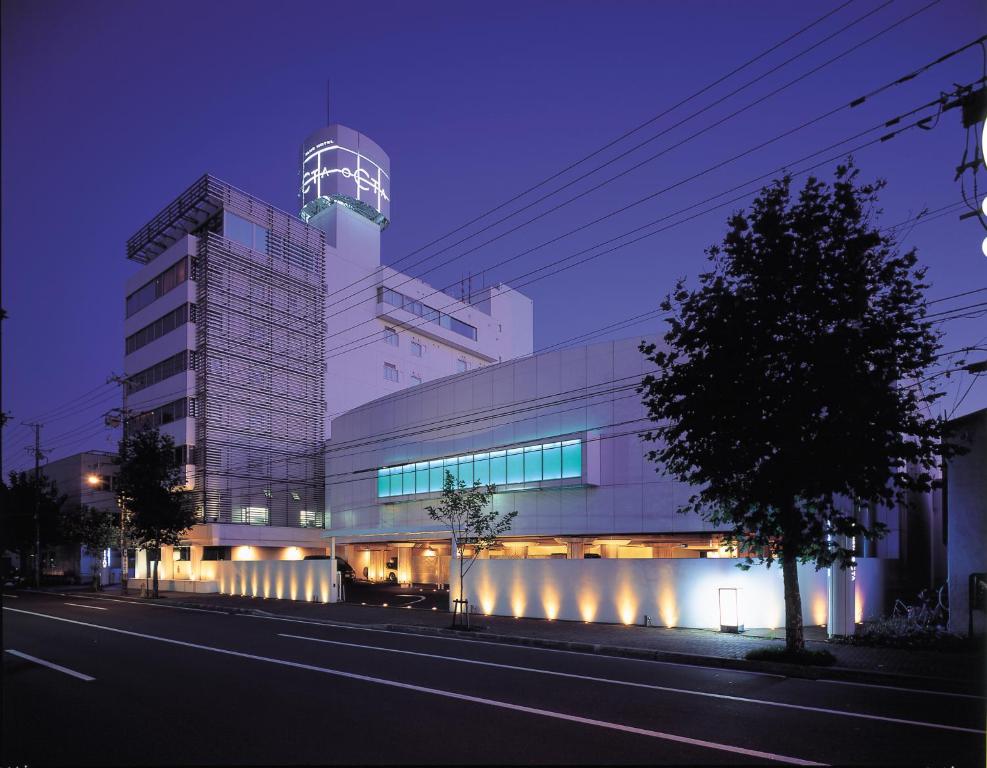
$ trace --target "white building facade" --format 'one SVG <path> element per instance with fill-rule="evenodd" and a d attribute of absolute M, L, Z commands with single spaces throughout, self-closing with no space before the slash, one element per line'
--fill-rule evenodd
<path fill-rule="evenodd" d="M 721 589 L 741 591 L 749 626 L 779 627 L 784 618 L 780 568 L 740 570 L 717 529 L 696 516 L 678 513 L 692 489 L 656 472 L 639 434 L 651 425 L 637 389 L 650 364 L 638 348 L 641 339 L 626 339 L 538 354 L 438 380 L 432 384 L 375 400 L 336 418 L 326 453 L 327 536 L 361 576 L 374 580 L 449 583 L 456 598 L 456 566 L 448 531 L 429 517 L 426 506 L 437 504 L 445 471 L 465 482 L 495 483 L 494 510 L 519 512 L 509 533 L 474 563 L 465 584 L 465 597 L 482 613 L 557 619 L 634 623 L 701 627 L 718 626 Z M 800 568 L 805 622 L 824 625 L 844 614 L 850 624 L 881 613 L 896 554 L 896 532 L 850 572 Z"/>
<path fill-rule="evenodd" d="M 288 214 L 207 174 L 141 228 L 127 243 L 127 257 L 142 265 L 125 286 L 125 367 L 129 431 L 149 423 L 174 439 L 191 498 L 203 522 L 191 531 L 185 546 L 162 552 L 161 572 L 173 588 L 213 589 L 217 561 L 295 559 L 326 552 L 320 533 L 325 523 L 324 447 L 332 417 L 369 400 L 445 376 L 532 352 L 532 306 L 530 300 L 505 286 L 492 286 L 462 301 L 381 264 L 381 234 L 390 222 L 390 163 L 384 151 L 364 135 L 338 124 L 312 134 L 301 146 L 301 216 Z"/>

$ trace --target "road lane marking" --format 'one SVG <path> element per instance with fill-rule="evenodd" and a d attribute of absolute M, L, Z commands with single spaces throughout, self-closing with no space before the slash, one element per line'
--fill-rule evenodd
<path fill-rule="evenodd" d="M 104 611 L 109 610 L 104 607 L 86 605 L 68 602 L 67 601 L 64 605 Z"/>
<path fill-rule="evenodd" d="M 18 595 L 6 594 L 8 593 L 3 593 L 2 597 L 7 598 L 18 599 Z"/>
<path fill-rule="evenodd" d="M 827 764 L 768 752 L 698 739 L 642 728 L 516 704 L 508 702 L 463 694 L 340 670 L 258 655 L 95 624 L 37 612 L 3 607 L 3 610 L 154 641 L 242 658 L 354 680 L 519 712 L 677 743 L 795 765 L 810 766 L 824 766 Z"/>
<path fill-rule="evenodd" d="M 140 602 L 132 600 L 82 595 L 77 598 L 172 609 L 226 615 L 232 615 L 341 629 L 390 634 L 456 642 L 466 642 L 475 644 L 572 655 L 586 656 L 588 652 L 548 648 L 505 642 L 486 641 L 472 638 L 463 638 L 380 629 L 328 620 L 305 620 L 272 615 L 231 614 L 227 611 Z M 627 662 L 636 662 L 707 670 L 724 674 L 737 674 L 796 680 L 788 675 L 680 662 L 674 662 L 656 659 L 642 659 L 598 653 L 590 655 Z M 813 680 L 805 679 L 806 683 L 817 682 L 909 692 L 942 696 L 985 700 L 984 696 L 935 690 L 848 681 L 820 679 Z M 39 590 L 24 590 L 39 594 L 65 596 L 70 595 Z M 18 597 L 4 594 L 5 597 Z"/>
<path fill-rule="evenodd" d="M 985 700 L 984 696 L 979 695 L 923 689 L 857 682 L 825 679 L 819 679 L 814 682 L 866 687 L 922 694 L 927 694 L 952 697 L 966 698 L 980 700 Z"/>
<path fill-rule="evenodd" d="M 313 621 L 272 616 L 265 616 L 246 614 L 238 614 L 246 618 L 264 619 L 332 628 L 398 635 L 406 638 L 410 637 L 493 646 L 501 648 L 516 649 L 581 656 L 593 655 L 599 658 L 613 659 L 625 662 L 635 662 L 707 670 L 719 673 L 749 675 L 785 679 L 787 675 L 750 670 L 746 670 L 652 659 L 643 659 L 602 653 L 592 654 L 582 651 L 573 651 L 505 642 L 486 641 L 477 639 L 452 637 L 382 629 L 327 621 Z"/>
<path fill-rule="evenodd" d="M 77 595 L 75 599 L 85 599 L 102 601 L 133 605 L 189 611 L 192 612 L 201 612 L 222 615 L 230 615 L 228 611 L 215 610 L 163 604 L 150 602 L 141 602 L 137 599 L 133 600 L 85 595 Z M 25 590 L 44 595 L 67 597 L 72 595 L 64 593 L 49 592 L 38 590 Z"/>
<path fill-rule="evenodd" d="M 54 663 L 30 655 L 13 649 L 6 649 L 6 652 L 12 655 L 29 661 L 87 682 L 95 680 L 95 678 Z"/>
<path fill-rule="evenodd" d="M 612 684 L 671 693 L 682 694 L 826 714 L 882 721 L 906 725 L 980 734 L 985 734 L 984 730 L 877 715 L 780 702 L 666 686 L 613 679 L 508 664 L 368 645 L 280 633 L 279 637 L 385 652 L 396 653 L 537 674 L 541 674 L 593 682 Z"/>

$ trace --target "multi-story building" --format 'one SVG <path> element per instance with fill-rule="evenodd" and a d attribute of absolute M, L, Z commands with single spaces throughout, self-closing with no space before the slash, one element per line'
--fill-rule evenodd
<path fill-rule="evenodd" d="M 118 468 L 115 462 L 115 454 L 102 451 L 86 451 L 49 462 L 43 466 L 43 474 L 54 482 L 58 494 L 66 496 L 62 508 L 66 514 L 82 506 L 92 507 L 114 515 L 119 514 L 115 493 L 115 480 Z M 102 569 L 101 574 L 104 583 L 118 582 L 120 577 L 119 548 L 111 548 L 101 552 L 90 552 L 80 545 L 61 544 L 51 547 L 42 557 L 42 569 L 44 574 L 87 582 L 91 580 L 94 566 Z"/>
<path fill-rule="evenodd" d="M 126 283 L 125 358 L 128 429 L 150 423 L 173 437 L 190 493 L 202 521 L 176 553 L 161 553 L 164 578 L 204 579 L 201 560 L 297 558 L 326 551 L 318 533 L 325 523 L 323 442 L 329 435 L 331 417 L 373 399 L 431 379 L 532 352 L 532 306 L 530 300 L 505 286 L 489 287 L 463 302 L 380 263 L 380 238 L 390 216 L 390 163 L 385 153 L 366 136 L 334 124 L 311 135 L 302 146 L 301 216 L 288 214 L 211 176 L 203 176 L 127 240 L 127 257 L 143 265 Z"/>

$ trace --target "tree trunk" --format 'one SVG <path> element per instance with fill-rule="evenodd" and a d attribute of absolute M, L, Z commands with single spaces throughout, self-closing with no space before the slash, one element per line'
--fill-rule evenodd
<path fill-rule="evenodd" d="M 159 549 L 158 559 L 153 560 L 152 583 L 152 598 L 158 598 L 158 569 L 160 554 L 160 546 Z"/>
<path fill-rule="evenodd" d="M 802 615 L 802 606 L 798 580 L 797 561 L 794 555 L 783 554 L 782 559 L 784 589 L 786 628 L 786 650 L 791 651 L 798 651 L 805 650 Z"/>

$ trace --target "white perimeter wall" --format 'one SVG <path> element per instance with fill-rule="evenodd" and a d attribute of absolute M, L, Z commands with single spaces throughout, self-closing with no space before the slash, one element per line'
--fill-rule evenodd
<path fill-rule="evenodd" d="M 215 561 L 215 577 L 218 584 L 218 592 L 225 594 L 281 599 L 330 602 L 330 578 L 333 561 L 327 560 L 301 560 Z"/>
<path fill-rule="evenodd" d="M 734 559 L 591 559 L 587 560 L 531 559 L 527 560 L 476 560 L 466 577 L 465 591 L 470 603 L 486 614 L 611 623 L 640 624 L 647 613 L 655 624 L 672 627 L 719 628 L 718 589 L 722 587 L 742 588 L 743 622 L 748 627 L 780 627 L 784 625 L 783 579 L 779 567 L 752 566 L 747 572 L 739 570 Z M 857 622 L 882 614 L 884 575 L 890 561 L 869 559 L 858 562 L 855 584 Z M 804 565 L 798 567 L 804 624 L 825 625 L 828 617 L 827 571 Z M 458 566 L 455 560 L 450 569 L 452 593 L 458 592 Z"/>

